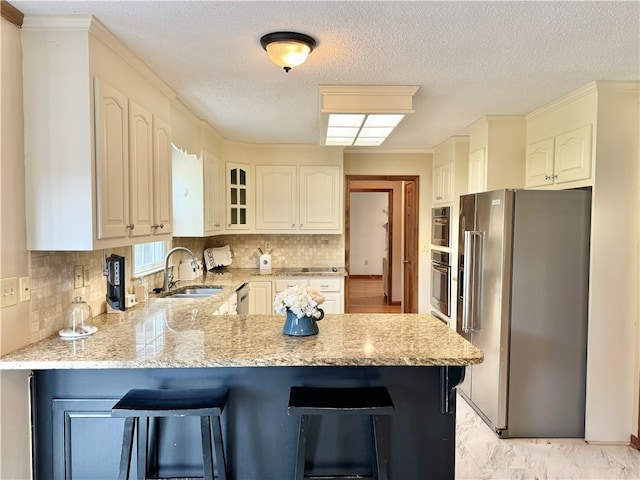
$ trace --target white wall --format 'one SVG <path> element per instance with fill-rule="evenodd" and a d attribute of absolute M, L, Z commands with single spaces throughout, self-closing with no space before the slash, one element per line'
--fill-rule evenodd
<path fill-rule="evenodd" d="M 350 275 L 382 275 L 382 260 L 386 255 L 386 230 L 384 226 L 388 221 L 388 215 L 384 212 L 388 210 L 388 194 L 384 192 L 351 192 L 350 197 Z"/>
<path fill-rule="evenodd" d="M 1 215 L 0 220 L 0 274 L 1 278 L 27 276 L 29 270 L 26 240 L 24 160 L 24 128 L 22 100 L 22 55 L 20 29 L 2 17 L 0 26 L 1 42 L 1 70 L 0 161 Z M 0 478 L 10 480 L 30 478 L 29 405 L 26 372 L 11 372 L 1 371 L 0 376 Z M 6 307 L 0 310 L 0 355 L 30 343 L 29 302 L 21 302 L 14 306 Z"/>

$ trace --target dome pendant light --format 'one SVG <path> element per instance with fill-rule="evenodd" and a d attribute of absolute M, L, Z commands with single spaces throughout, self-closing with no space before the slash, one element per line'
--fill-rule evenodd
<path fill-rule="evenodd" d="M 260 40 L 261 45 L 267 53 L 270 59 L 276 64 L 284 68 L 285 72 L 289 72 L 292 68 L 304 63 L 308 55 L 316 47 L 316 41 L 311 37 L 304 34 L 292 32 L 274 32 L 263 36 Z"/>

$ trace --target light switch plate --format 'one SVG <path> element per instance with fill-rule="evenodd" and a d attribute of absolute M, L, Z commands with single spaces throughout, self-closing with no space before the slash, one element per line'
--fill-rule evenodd
<path fill-rule="evenodd" d="M 18 294 L 18 283 L 16 277 L 9 278 L 3 279 L 0 282 L 0 308 L 2 308 L 13 305 L 17 304 Z"/>
<path fill-rule="evenodd" d="M 90 266 L 86 264 L 83 268 L 83 286 L 86 287 L 90 285 Z"/>
<path fill-rule="evenodd" d="M 19 297 L 20 302 L 26 301 L 30 300 L 30 279 L 27 275 L 27 277 L 20 277 L 19 282 Z"/>

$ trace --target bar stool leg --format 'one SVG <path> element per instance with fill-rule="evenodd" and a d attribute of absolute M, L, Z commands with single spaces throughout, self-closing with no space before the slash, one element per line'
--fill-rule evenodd
<path fill-rule="evenodd" d="M 300 423 L 298 437 L 298 441 L 296 459 L 295 476 L 295 480 L 303 480 L 305 473 L 305 455 L 306 451 L 307 435 L 310 422 L 310 416 L 302 414 L 300 417 Z"/>
<path fill-rule="evenodd" d="M 227 480 L 226 471 L 226 463 L 223 444 L 220 417 L 216 416 L 211 419 L 211 428 L 213 432 L 214 445 L 215 451 L 216 460 L 218 467 L 218 480 Z"/>
<path fill-rule="evenodd" d="M 376 462 L 375 469 L 378 480 L 388 480 L 387 467 L 388 461 L 384 435 L 381 430 L 382 421 L 381 416 L 373 415 L 371 417 L 371 423 L 373 431 L 375 462 Z"/>
<path fill-rule="evenodd" d="M 147 476 L 146 468 L 147 464 L 148 448 L 148 429 L 149 417 L 139 417 L 137 420 L 138 435 L 137 436 L 137 480 L 145 480 Z"/>
<path fill-rule="evenodd" d="M 125 417 L 123 440 L 119 469 L 119 480 L 128 480 L 133 443 L 133 434 L 135 426 L 135 417 Z"/>
<path fill-rule="evenodd" d="M 206 480 L 213 480 L 213 465 L 212 450 L 210 417 L 206 416 L 200 416 L 202 445 L 203 458 L 204 478 Z"/>

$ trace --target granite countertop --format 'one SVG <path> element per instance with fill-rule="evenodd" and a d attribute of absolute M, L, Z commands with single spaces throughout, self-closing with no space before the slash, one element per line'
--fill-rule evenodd
<path fill-rule="evenodd" d="M 83 339 L 65 340 L 55 335 L 0 358 L 0 369 L 91 369 L 114 368 L 191 368 L 237 366 L 460 366 L 480 363 L 484 357 L 480 351 L 433 316 L 426 314 L 328 314 L 318 323 L 320 334 L 308 337 L 288 337 L 281 332 L 285 317 L 278 315 L 211 315 L 243 282 L 265 276 L 251 269 L 236 270 L 195 280 L 194 284 L 224 285 L 223 292 L 208 298 L 164 298 L 153 296 L 146 302 L 139 304 L 123 313 L 105 314 L 95 317 L 92 323 L 99 329 L 96 333 Z M 343 272 L 330 272 L 334 276 L 345 276 Z"/>

